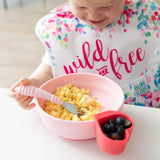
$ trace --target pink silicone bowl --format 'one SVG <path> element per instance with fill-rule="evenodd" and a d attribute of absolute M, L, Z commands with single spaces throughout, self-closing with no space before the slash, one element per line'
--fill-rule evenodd
<path fill-rule="evenodd" d="M 71 83 L 77 87 L 80 88 L 84 88 L 88 90 L 90 90 L 90 95 L 92 96 L 96 96 L 96 101 L 102 104 L 103 105 L 102 112 L 108 110 L 108 108 L 115 111 L 119 111 L 122 109 L 124 102 L 124 95 L 122 90 L 119 85 L 113 81 L 105 77 L 93 74 L 84 73 L 81 73 L 77 74 L 73 74 L 61 76 L 54 79 L 50 80 L 41 86 L 41 88 L 51 93 L 55 92 L 57 87 L 67 85 L 65 84 Z M 45 105 L 46 101 L 42 99 L 38 98 L 37 99 L 38 106 L 37 108 L 43 123 L 53 134 L 56 134 L 61 137 L 68 139 L 77 140 L 84 140 L 88 139 L 95 138 L 95 130 L 94 126 L 95 120 L 79 122 L 75 122 L 56 118 L 46 113 L 43 109 Z"/>

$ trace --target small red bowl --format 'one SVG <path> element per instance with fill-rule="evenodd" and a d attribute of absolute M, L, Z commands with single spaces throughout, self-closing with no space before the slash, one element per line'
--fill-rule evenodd
<path fill-rule="evenodd" d="M 95 115 L 95 133 L 98 146 L 99 144 L 100 149 L 107 153 L 114 155 L 116 155 L 122 153 L 124 150 L 126 145 L 130 138 L 132 131 L 134 127 L 134 121 L 127 115 L 121 112 L 117 111 L 106 111 Z M 104 123 L 109 121 L 109 119 L 117 120 L 115 119 L 119 116 L 121 116 L 126 119 L 130 121 L 131 121 L 132 124 L 131 127 L 130 127 L 126 129 L 125 130 L 124 138 L 121 140 L 114 140 L 106 136 L 103 132 L 101 128 L 101 125 Z"/>

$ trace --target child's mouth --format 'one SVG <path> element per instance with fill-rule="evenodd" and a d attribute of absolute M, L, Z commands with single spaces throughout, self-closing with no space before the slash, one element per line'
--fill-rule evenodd
<path fill-rule="evenodd" d="M 93 24 L 100 24 L 106 20 L 104 18 L 103 20 L 97 21 L 88 20 Z"/>

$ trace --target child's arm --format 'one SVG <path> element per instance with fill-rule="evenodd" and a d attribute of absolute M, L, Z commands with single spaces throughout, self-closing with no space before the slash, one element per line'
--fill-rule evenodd
<path fill-rule="evenodd" d="M 29 110 L 27 109 L 31 109 L 36 106 L 34 105 L 36 104 L 32 103 L 31 102 L 33 98 L 31 97 L 20 95 L 15 94 L 14 89 L 19 86 L 24 85 L 31 85 L 36 87 L 40 87 L 42 84 L 50 79 L 54 78 L 53 77 L 52 71 L 50 66 L 43 63 L 34 71 L 34 73 L 28 78 L 22 78 L 12 86 L 9 90 L 9 91 L 8 95 L 16 100 L 17 103 L 23 108 Z"/>
<path fill-rule="evenodd" d="M 51 68 L 49 65 L 42 63 L 32 74 L 29 78 L 34 82 L 34 86 L 39 87 L 44 83 L 49 80 L 53 78 L 53 76 Z"/>

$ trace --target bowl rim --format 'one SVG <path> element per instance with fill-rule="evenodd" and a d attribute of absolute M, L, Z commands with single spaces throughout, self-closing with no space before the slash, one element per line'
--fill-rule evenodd
<path fill-rule="evenodd" d="M 40 86 L 41 89 L 44 89 L 45 85 L 50 82 L 56 79 L 62 78 L 65 77 L 74 76 L 83 75 L 83 76 L 87 75 L 96 77 L 104 79 L 109 81 L 115 85 L 115 86 L 119 88 L 123 96 L 124 94 L 122 89 L 121 86 L 116 83 L 116 82 L 111 79 L 107 77 L 91 73 L 73 73 L 71 74 L 67 74 L 58 76 L 47 81 Z M 80 124 L 84 124 L 85 122 L 85 124 L 92 123 L 95 121 L 95 117 L 93 120 L 85 121 L 77 121 L 66 120 L 54 117 L 55 116 L 52 116 L 44 111 L 40 106 L 38 101 L 42 98 L 36 98 L 36 99 L 38 106 L 39 111 L 40 111 L 44 114 L 51 119 L 53 119 L 64 122 L 65 121 L 66 123 L 66 121 L 70 123 L 76 123 L 77 125 L 77 122 Z M 123 109 L 124 101 L 124 96 L 122 98 L 122 100 L 120 104 L 119 110 L 114 110 L 117 111 L 121 111 L 122 107 Z M 110 111 L 111 111 L 111 109 L 107 110 Z M 97 114 L 99 114 L 98 112 Z"/>

